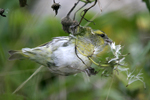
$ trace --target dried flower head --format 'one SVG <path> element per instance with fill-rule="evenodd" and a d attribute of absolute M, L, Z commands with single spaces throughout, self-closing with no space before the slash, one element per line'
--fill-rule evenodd
<path fill-rule="evenodd" d="M 0 15 L 4 17 L 5 17 L 7 16 L 2 14 L 6 11 L 4 9 L 0 8 Z"/>
<path fill-rule="evenodd" d="M 74 36 L 78 34 L 77 29 L 77 28 L 79 25 L 78 21 L 73 21 L 71 26 L 70 27 L 71 32 Z"/>
<path fill-rule="evenodd" d="M 58 3 L 54 3 L 51 7 L 55 12 L 56 16 L 58 13 L 58 9 L 59 9 L 61 5 Z"/>
<path fill-rule="evenodd" d="M 67 33 L 72 33 L 72 34 L 76 33 L 76 27 L 78 26 L 78 22 L 76 21 L 71 20 L 73 19 L 69 19 L 71 18 L 67 16 L 65 17 L 61 20 L 61 23 L 64 31 Z"/>
<path fill-rule="evenodd" d="M 63 29 L 66 33 L 70 33 L 70 27 L 73 23 L 73 21 L 74 20 L 70 19 L 71 18 L 67 16 L 65 17 L 61 20 L 62 27 Z"/>
<path fill-rule="evenodd" d="M 19 0 L 20 7 L 25 7 L 27 4 L 27 0 Z"/>

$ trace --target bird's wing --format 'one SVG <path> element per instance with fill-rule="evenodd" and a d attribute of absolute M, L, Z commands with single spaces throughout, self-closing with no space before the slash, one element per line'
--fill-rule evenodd
<path fill-rule="evenodd" d="M 84 55 L 88 56 L 92 56 L 94 51 L 94 46 L 89 39 L 84 38 L 80 38 L 75 41 L 77 41 L 76 44 L 79 49 Z"/>

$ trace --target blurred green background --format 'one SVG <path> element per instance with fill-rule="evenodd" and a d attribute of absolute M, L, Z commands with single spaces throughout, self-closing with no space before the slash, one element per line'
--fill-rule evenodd
<path fill-rule="evenodd" d="M 122 10 L 119 10 L 107 13 L 98 16 L 94 19 L 95 25 L 91 24 L 87 25 L 94 29 L 99 29 L 103 31 L 117 44 L 121 44 L 124 48 L 122 50 L 123 54 L 131 53 L 125 59 L 128 68 L 132 70 L 136 69 L 135 73 L 142 69 L 144 80 L 146 84 L 146 88 L 145 90 L 143 84 L 139 81 L 133 83 L 127 87 L 126 86 L 128 82 L 126 79 L 126 73 L 121 73 L 117 74 L 113 77 L 101 77 L 101 73 L 90 77 L 90 82 L 87 81 L 84 74 L 80 73 L 75 76 L 74 75 L 68 76 L 61 76 L 55 75 L 49 72 L 48 68 L 44 68 L 36 75 L 30 80 L 19 91 L 14 94 L 11 93 L 32 74 L 40 65 L 28 60 L 8 61 L 9 56 L 8 51 L 11 50 L 18 50 L 25 47 L 29 47 L 32 48 L 49 41 L 54 37 L 61 36 L 67 36 L 68 34 L 63 31 L 60 22 L 61 18 L 55 17 L 53 12 L 52 16 L 48 16 L 40 18 L 31 12 L 32 7 L 35 3 L 35 1 L 29 2 L 29 6 L 22 8 L 19 7 L 19 0 L 14 0 L 10 1 L 0 0 L 0 8 L 4 8 L 6 10 L 4 14 L 8 17 L 0 17 L 0 100 L 107 100 L 150 100 L 150 36 L 150 15 L 148 10 L 136 13 L 129 17 L 125 16 L 126 13 L 123 13 Z M 93 12 L 88 12 L 85 18 L 90 19 L 96 14 Z M 84 21 L 83 20 L 82 25 L 84 25 L 88 22 Z M 78 21 L 80 18 L 78 14 Z M 126 11 L 126 9 L 123 10 Z"/>

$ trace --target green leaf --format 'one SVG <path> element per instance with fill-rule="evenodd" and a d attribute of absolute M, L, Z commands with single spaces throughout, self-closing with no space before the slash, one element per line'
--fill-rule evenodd
<path fill-rule="evenodd" d="M 87 3 L 91 3 L 95 1 L 96 0 L 79 0 L 82 2 Z"/>
<path fill-rule="evenodd" d="M 147 7 L 150 13 L 150 1 L 148 0 L 143 0 L 143 2 L 145 2 Z"/>

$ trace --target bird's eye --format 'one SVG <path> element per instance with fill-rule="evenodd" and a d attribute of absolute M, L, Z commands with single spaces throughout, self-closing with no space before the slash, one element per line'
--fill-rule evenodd
<path fill-rule="evenodd" d="M 99 34 L 99 36 L 104 37 L 105 37 L 105 34 Z"/>

